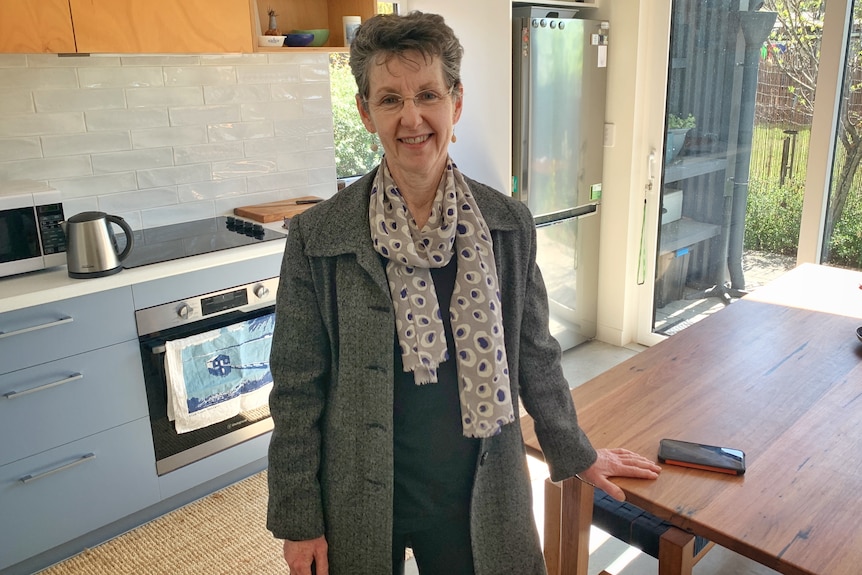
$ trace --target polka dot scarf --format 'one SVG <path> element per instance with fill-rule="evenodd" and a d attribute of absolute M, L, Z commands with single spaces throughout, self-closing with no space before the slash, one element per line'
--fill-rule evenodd
<path fill-rule="evenodd" d="M 448 358 L 444 327 L 430 270 L 446 266 L 456 252 L 458 259 L 456 281 L 449 311 L 455 343 L 463 432 L 466 437 L 490 437 L 498 434 L 501 426 L 514 421 L 496 270 L 490 233 L 465 180 L 451 159 L 438 189 L 430 217 L 423 229 L 418 229 L 383 159 L 372 189 L 369 213 L 374 249 L 388 259 L 386 271 L 395 310 L 397 332 L 405 371 L 413 371 L 417 385 L 437 382 L 437 366 Z"/>

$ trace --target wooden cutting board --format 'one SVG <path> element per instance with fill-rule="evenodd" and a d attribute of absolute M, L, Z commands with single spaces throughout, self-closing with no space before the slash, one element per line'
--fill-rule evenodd
<path fill-rule="evenodd" d="M 321 198 L 314 196 L 305 196 L 296 198 L 261 204 L 234 208 L 234 214 L 238 216 L 248 218 L 259 222 L 266 223 L 277 221 L 281 221 L 286 217 L 292 217 L 304 211 L 316 203 L 296 203 L 299 202 L 314 200 L 321 201 Z"/>

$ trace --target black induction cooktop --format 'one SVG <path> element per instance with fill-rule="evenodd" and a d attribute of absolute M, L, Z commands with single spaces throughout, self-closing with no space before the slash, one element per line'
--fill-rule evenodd
<path fill-rule="evenodd" d="M 132 268 L 261 242 L 283 238 L 286 234 L 266 228 L 260 224 L 229 216 L 220 216 L 211 218 L 139 230 L 134 232 L 134 246 L 122 264 L 124 268 Z"/>

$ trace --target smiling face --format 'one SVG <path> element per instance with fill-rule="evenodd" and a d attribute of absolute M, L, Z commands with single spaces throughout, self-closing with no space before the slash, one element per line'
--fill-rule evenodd
<path fill-rule="evenodd" d="M 380 60 L 370 69 L 368 106 L 357 95 L 357 105 L 365 126 L 370 132 L 378 134 L 385 153 L 387 163 L 394 179 L 401 187 L 413 182 L 436 187 L 444 170 L 448 156 L 448 148 L 455 124 L 460 117 L 462 106 L 460 86 L 456 86 L 450 97 L 450 88 L 445 81 L 440 60 L 436 58 L 426 59 L 419 52 L 408 52 L 403 55 Z M 391 110 L 378 104 L 394 95 L 404 98 L 403 108 Z M 427 98 L 423 98 L 424 105 L 417 105 L 413 99 L 418 94 L 427 95 L 429 90 L 441 96 L 437 103 L 427 104 Z"/>

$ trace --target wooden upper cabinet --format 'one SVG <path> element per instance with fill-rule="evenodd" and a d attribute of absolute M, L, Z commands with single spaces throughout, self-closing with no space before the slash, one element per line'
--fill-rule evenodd
<path fill-rule="evenodd" d="M 248 0 L 64 0 L 70 4 L 78 53 L 201 53 L 252 52 L 257 41 L 252 36 L 251 18 Z M 29 0 L 33 4 L 39 4 L 46 0 Z M 28 0 L 14 0 L 26 5 Z M 51 0 L 55 4 L 61 0 Z"/>
<path fill-rule="evenodd" d="M 0 53 L 72 53 L 76 51 L 69 5 L 69 0 L 0 0 Z"/>

